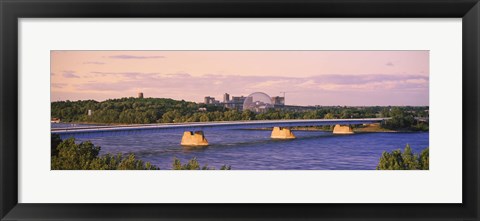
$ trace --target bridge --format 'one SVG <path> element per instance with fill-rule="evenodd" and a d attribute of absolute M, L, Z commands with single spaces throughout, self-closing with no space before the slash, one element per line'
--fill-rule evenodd
<path fill-rule="evenodd" d="M 295 136 L 290 129 L 291 127 L 314 126 L 320 126 L 335 125 L 333 132 L 335 134 L 354 134 L 350 126 L 351 125 L 378 123 L 389 118 L 364 118 L 362 119 L 322 119 L 288 120 L 265 120 L 243 121 L 202 122 L 163 124 L 151 124 L 119 125 L 98 126 L 82 127 L 52 128 L 51 133 L 57 134 L 63 139 L 70 137 L 85 137 L 114 136 L 147 132 L 176 131 L 183 132 L 181 144 L 187 146 L 207 146 L 208 142 L 204 134 L 205 131 L 219 130 L 240 129 L 273 128 L 271 136 L 272 139 L 295 139 Z"/>

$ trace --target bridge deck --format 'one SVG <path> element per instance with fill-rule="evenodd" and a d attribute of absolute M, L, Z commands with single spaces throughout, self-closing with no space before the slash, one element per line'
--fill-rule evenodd
<path fill-rule="evenodd" d="M 258 128 L 281 127 L 314 126 L 337 125 L 335 124 L 346 125 L 350 125 L 372 123 L 378 123 L 388 118 L 365 118 L 363 119 L 318 119 L 296 120 L 270 120 L 248 121 L 234 121 L 212 122 L 191 123 L 159 124 L 126 125 L 110 126 L 75 127 L 69 128 L 55 128 L 51 130 L 51 134 L 58 134 L 63 138 L 68 137 L 91 136 L 107 136 L 119 134 L 143 132 L 176 131 L 204 131 L 215 130 L 238 129 L 253 129 Z"/>

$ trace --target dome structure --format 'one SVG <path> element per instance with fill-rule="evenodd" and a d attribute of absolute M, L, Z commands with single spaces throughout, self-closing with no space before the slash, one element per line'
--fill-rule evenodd
<path fill-rule="evenodd" d="M 266 111 L 270 108 L 274 108 L 271 97 L 265 93 L 261 92 L 256 92 L 247 96 L 243 104 L 243 110 L 250 110 L 257 113 Z"/>

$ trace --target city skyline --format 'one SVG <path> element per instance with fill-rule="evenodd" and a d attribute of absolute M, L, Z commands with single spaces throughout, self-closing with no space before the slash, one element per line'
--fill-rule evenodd
<path fill-rule="evenodd" d="M 135 97 L 137 93 L 143 92 L 146 97 L 157 97 L 200 102 L 208 95 L 220 100 L 225 92 L 233 96 L 246 96 L 254 92 L 264 92 L 272 97 L 285 95 L 285 105 L 357 106 L 394 105 L 429 106 L 429 51 L 424 51 L 51 51 L 51 101 L 68 100 L 84 100 L 91 99 L 99 101 L 124 97 Z"/>

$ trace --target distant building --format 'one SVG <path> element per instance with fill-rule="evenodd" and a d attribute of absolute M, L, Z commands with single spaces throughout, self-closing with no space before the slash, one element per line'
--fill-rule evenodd
<path fill-rule="evenodd" d="M 243 102 L 244 104 L 246 100 L 247 103 L 253 103 L 253 97 L 245 97 L 245 99 L 243 99 L 244 103 L 243 101 L 242 104 L 243 106 Z"/>
<path fill-rule="evenodd" d="M 206 96 L 205 98 L 204 96 L 204 102 L 205 104 L 209 104 L 211 99 L 211 97 L 210 96 Z"/>
<path fill-rule="evenodd" d="M 225 93 L 223 97 L 223 101 L 224 103 L 228 103 L 230 100 L 230 95 L 227 93 Z"/>
<path fill-rule="evenodd" d="M 269 109 L 274 107 L 273 103 L 273 99 L 267 94 L 262 92 L 255 92 L 247 96 L 243 105 L 243 110 L 249 110 L 257 113 L 261 113 L 265 112 Z"/>
<path fill-rule="evenodd" d="M 243 104 L 245 100 L 248 97 L 242 96 L 232 96 L 231 101 L 230 99 L 228 103 L 225 103 L 225 107 L 232 109 L 239 110 L 237 111 L 242 111 L 243 109 Z"/>
<path fill-rule="evenodd" d="M 143 92 L 139 92 L 138 94 L 138 98 L 142 99 L 143 98 L 144 98 Z"/>
<path fill-rule="evenodd" d="M 234 110 L 243 111 L 244 107 L 244 103 L 246 99 L 250 99 L 249 98 L 245 96 L 230 96 L 230 94 L 224 92 L 223 96 L 223 100 L 221 101 L 216 100 L 214 97 L 208 96 L 204 97 L 204 104 L 206 104 L 218 106 L 222 106 L 226 108 Z M 281 108 L 285 106 L 285 97 L 281 97 L 277 96 L 278 97 L 273 97 L 263 102 L 274 104 L 272 105 L 275 107 Z"/>
<path fill-rule="evenodd" d="M 273 105 L 276 106 L 284 106 L 285 104 L 285 97 L 275 96 L 276 97 L 272 97 L 271 100 Z"/>
<path fill-rule="evenodd" d="M 235 103 L 242 103 L 243 106 L 243 103 L 247 97 L 243 96 L 237 97 L 239 96 L 235 97 L 237 96 L 232 96 L 232 102 Z"/>
<path fill-rule="evenodd" d="M 214 97 L 206 96 L 204 99 L 204 103 L 207 104 L 215 104 L 216 102 L 215 98 Z"/>
<path fill-rule="evenodd" d="M 92 110 L 89 109 L 87 115 L 90 116 L 93 114 Z"/>

